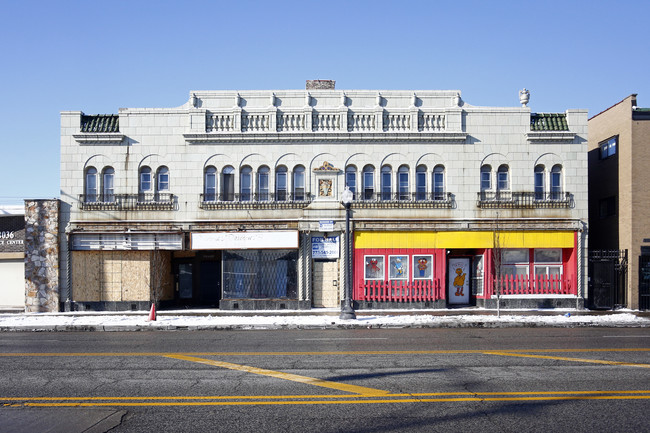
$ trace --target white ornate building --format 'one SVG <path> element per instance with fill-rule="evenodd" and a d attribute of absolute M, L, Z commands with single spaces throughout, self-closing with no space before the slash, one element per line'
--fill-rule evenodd
<path fill-rule="evenodd" d="M 76 309 L 144 309 L 153 299 L 167 305 L 218 306 L 224 309 L 337 307 L 343 296 L 345 262 L 353 260 L 352 292 L 356 308 L 409 307 L 438 307 L 471 304 L 493 308 L 498 294 L 504 306 L 583 306 L 585 295 L 587 196 L 587 111 L 578 109 L 555 114 L 535 114 L 523 102 L 521 107 L 476 107 L 463 102 L 459 91 L 336 90 L 332 82 L 308 82 L 307 90 L 231 91 L 193 91 L 185 104 L 177 108 L 124 108 L 114 115 L 87 115 L 79 111 L 62 113 L 61 146 L 61 300 Z M 352 256 L 345 255 L 345 211 L 339 199 L 346 185 L 355 193 L 351 206 Z"/>

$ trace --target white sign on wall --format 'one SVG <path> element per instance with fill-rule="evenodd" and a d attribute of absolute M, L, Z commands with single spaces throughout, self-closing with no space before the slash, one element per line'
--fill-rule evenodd
<path fill-rule="evenodd" d="M 340 252 L 340 236 L 330 237 L 322 237 L 312 236 L 312 258 L 317 259 L 335 259 L 339 258 Z"/>
<path fill-rule="evenodd" d="M 191 250 L 212 250 L 235 249 L 294 249 L 298 248 L 298 231 L 279 231 L 253 231 L 231 232 L 215 232 L 205 233 L 195 232 L 191 233 Z"/>

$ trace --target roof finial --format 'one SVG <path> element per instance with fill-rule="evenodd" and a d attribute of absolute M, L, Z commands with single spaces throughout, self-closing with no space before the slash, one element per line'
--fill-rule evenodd
<path fill-rule="evenodd" d="M 529 101 L 530 97 L 530 93 L 525 87 L 524 89 L 519 91 L 519 98 L 520 102 L 522 105 L 522 107 L 526 107 Z"/>

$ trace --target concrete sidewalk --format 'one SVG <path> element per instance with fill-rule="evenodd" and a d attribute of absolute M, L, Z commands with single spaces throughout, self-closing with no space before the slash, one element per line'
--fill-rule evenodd
<path fill-rule="evenodd" d="M 650 328 L 650 312 L 629 310 L 603 311 L 553 309 L 543 310 L 502 310 L 499 318 L 496 311 L 477 308 L 457 309 L 409 310 L 360 310 L 356 312 L 357 320 L 339 320 L 340 309 L 283 310 L 227 311 L 215 309 L 165 310 L 157 312 L 157 320 L 149 321 L 149 312 L 81 312 L 0 314 L 0 331 L 120 331 L 169 330 L 289 329 L 417 328 L 453 328 L 476 327 L 486 328 L 509 327 L 625 327 Z"/>

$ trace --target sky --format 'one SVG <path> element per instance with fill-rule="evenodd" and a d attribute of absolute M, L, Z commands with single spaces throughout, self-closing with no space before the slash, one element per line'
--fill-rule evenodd
<path fill-rule="evenodd" d="M 116 114 L 120 107 L 177 107 L 187 102 L 191 90 L 303 89 L 307 79 L 333 79 L 338 89 L 460 90 L 465 103 L 482 106 L 519 106 L 518 91 L 526 87 L 531 93 L 530 105 L 532 112 L 560 112 L 575 108 L 588 109 L 591 117 L 636 92 L 641 107 L 650 107 L 650 47 L 645 36 L 650 15 L 650 1 L 553 0 L 537 1 L 457 1 L 421 0 L 235 1 L 163 0 L 59 1 L 0 0 L 0 119 L 1 135 L 0 206 L 22 204 L 24 199 L 59 197 L 60 112 L 72 110 L 92 114 Z"/>

